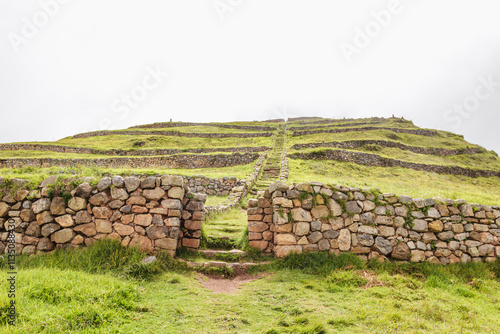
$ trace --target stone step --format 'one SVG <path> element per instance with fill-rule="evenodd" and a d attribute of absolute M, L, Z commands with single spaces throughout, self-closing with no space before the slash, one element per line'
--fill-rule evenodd
<path fill-rule="evenodd" d="M 201 263 L 197 262 L 194 262 L 182 259 L 179 259 L 179 261 L 184 262 L 190 268 L 204 268 L 213 267 L 222 268 L 227 267 L 233 269 L 237 273 L 245 272 L 248 268 L 259 265 L 263 265 L 271 263 L 271 261 L 266 261 L 254 263 L 255 262 L 237 263 L 231 263 L 220 261 L 210 261 Z"/>
<path fill-rule="evenodd" d="M 234 249 L 232 250 L 227 251 L 225 250 L 199 250 L 200 253 L 207 257 L 212 257 L 218 254 L 240 254 L 241 256 L 245 256 L 246 254 L 246 252 L 240 250 Z"/>

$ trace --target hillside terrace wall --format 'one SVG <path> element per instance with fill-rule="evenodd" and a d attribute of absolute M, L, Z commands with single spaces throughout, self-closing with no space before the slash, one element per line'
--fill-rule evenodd
<path fill-rule="evenodd" d="M 285 256 L 293 252 L 300 253 L 325 251 L 336 255 L 342 252 L 350 252 L 358 255 L 365 259 L 390 259 L 417 262 L 427 261 L 432 263 L 443 264 L 475 261 L 496 261 L 500 256 L 500 208 L 496 206 L 469 204 L 463 200 L 424 199 L 390 194 L 380 194 L 369 189 L 349 188 L 338 186 L 331 186 L 315 182 L 288 185 L 278 182 L 266 189 L 265 196 L 248 202 L 248 224 L 250 245 L 280 257 Z"/>
<path fill-rule="evenodd" d="M 241 180 L 234 177 L 212 178 L 208 178 L 204 176 L 200 175 L 201 176 L 184 176 L 184 182 L 189 188 L 191 192 L 202 193 L 209 195 L 216 196 L 226 196 L 230 193 L 233 188 L 239 187 L 245 185 L 245 180 Z"/>
<path fill-rule="evenodd" d="M 443 174 L 461 175 L 471 177 L 500 177 L 500 172 L 488 170 L 471 169 L 457 166 L 449 166 L 415 163 L 382 157 L 378 155 L 366 153 L 341 150 L 324 150 L 320 151 L 303 153 L 295 153 L 288 156 L 293 159 L 302 159 L 309 160 L 313 159 L 318 160 L 332 160 L 348 162 L 353 162 L 358 164 L 382 167 L 401 167 L 415 170 L 431 172 Z"/>
<path fill-rule="evenodd" d="M 417 129 L 403 129 L 399 128 L 377 127 L 356 127 L 352 128 L 329 129 L 331 130 L 326 129 L 313 131 L 314 130 L 306 131 L 293 131 L 292 135 L 297 136 L 308 135 L 322 133 L 341 133 L 363 131 L 386 130 L 391 131 L 397 133 L 403 133 L 419 135 L 426 136 L 438 136 L 438 132 L 433 130 Z"/>
<path fill-rule="evenodd" d="M 37 254 L 49 252 L 55 249 L 78 248 L 102 239 L 113 239 L 119 241 L 124 246 L 134 246 L 148 252 L 165 251 L 174 257 L 177 247 L 181 245 L 190 248 L 199 248 L 201 233 L 201 223 L 204 217 L 204 203 L 207 195 L 190 193 L 181 176 L 164 175 L 160 177 L 125 177 L 118 176 L 102 178 L 94 188 L 85 182 L 67 193 L 65 197 L 50 197 L 50 182 L 44 182 L 38 191 L 18 190 L 4 195 L 0 202 L 0 252 L 8 253 L 9 247 L 18 254 Z"/>
<path fill-rule="evenodd" d="M 244 152 L 248 153 L 255 152 L 260 152 L 270 150 L 270 148 L 265 146 L 253 147 L 235 147 L 213 148 L 187 149 L 156 149 L 118 150 L 120 149 L 103 150 L 81 147 L 64 146 L 54 145 L 30 144 L 0 144 L 0 151 L 14 151 L 19 150 L 42 151 L 49 151 L 63 153 L 90 154 L 121 156 L 155 156 L 188 153 L 202 153 L 225 152 Z"/>
<path fill-rule="evenodd" d="M 142 125 L 130 127 L 131 128 L 164 128 L 175 127 L 198 126 L 207 126 L 223 128 L 234 129 L 248 130 L 263 131 L 274 131 L 277 129 L 273 127 L 263 126 L 254 126 L 232 125 L 228 124 L 206 123 L 170 123 L 164 122 L 162 123 L 157 123 L 146 125 Z"/>
<path fill-rule="evenodd" d="M 217 206 L 205 206 L 205 211 L 207 214 L 224 212 L 239 205 L 241 198 L 245 197 L 252 188 L 253 188 L 263 166 L 264 161 L 268 155 L 263 153 L 256 162 L 254 166 L 253 170 L 247 179 L 243 179 L 239 180 L 235 178 L 232 178 L 237 181 L 233 184 L 235 185 L 230 191 L 228 199 L 221 204 Z M 230 185 L 231 178 L 228 178 L 229 183 Z"/>
<path fill-rule="evenodd" d="M 0 168 L 20 168 L 26 166 L 42 167 L 61 166 L 65 167 L 86 166 L 112 168 L 124 167 L 137 168 L 150 168 L 154 167 L 171 168 L 187 168 L 191 169 L 202 168 L 211 168 L 224 167 L 248 164 L 256 160 L 260 155 L 256 153 L 235 153 L 231 154 L 197 155 L 175 155 L 160 157 L 124 158 L 84 159 L 65 159 L 37 158 L 23 159 L 19 158 L 13 159 L 0 159 Z"/>
<path fill-rule="evenodd" d="M 445 156 L 467 154 L 473 154 L 484 153 L 485 149 L 477 147 L 472 148 L 452 149 L 429 147 L 422 147 L 406 145 L 398 142 L 378 140 L 352 140 L 350 141 L 342 141 L 317 143 L 297 144 L 293 145 L 292 148 L 297 150 L 311 148 L 330 147 L 350 149 L 364 147 L 370 145 L 375 145 L 383 147 L 396 148 L 413 152 L 418 154 L 435 155 Z"/>
<path fill-rule="evenodd" d="M 127 135 L 137 136 L 144 135 L 172 136 L 185 137 L 191 138 L 195 137 L 208 138 L 242 138 L 265 137 L 269 137 L 273 134 L 268 132 L 262 133 L 190 133 L 170 131 L 96 131 L 98 132 L 93 132 L 78 134 L 72 137 L 73 139 L 94 137 L 97 136 Z"/>
<path fill-rule="evenodd" d="M 306 126 L 298 126 L 290 127 L 290 130 L 298 131 L 302 131 L 314 129 L 327 129 L 333 127 L 352 127 L 366 125 L 372 125 L 384 123 L 380 121 L 378 122 L 370 122 L 350 123 L 337 123 L 321 126 L 316 125 Z"/>

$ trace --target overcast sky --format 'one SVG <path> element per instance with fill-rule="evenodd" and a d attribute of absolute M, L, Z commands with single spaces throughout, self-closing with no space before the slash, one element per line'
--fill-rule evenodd
<path fill-rule="evenodd" d="M 203 122 L 214 121 L 254 120 L 293 116 L 353 117 L 400 116 L 413 120 L 418 126 L 452 131 L 464 135 L 468 141 L 500 152 L 499 129 L 500 113 L 500 2 L 496 0 L 344 1 L 322 0 L 133 0 L 0 0 L 0 142 L 55 140 L 89 130 L 125 128 L 134 125 L 171 120 Z"/>

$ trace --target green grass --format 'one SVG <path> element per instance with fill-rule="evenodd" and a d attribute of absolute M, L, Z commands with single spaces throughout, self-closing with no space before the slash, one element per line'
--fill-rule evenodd
<path fill-rule="evenodd" d="M 152 168 L 147 169 L 141 168 L 103 168 L 79 166 L 77 167 L 53 167 L 47 168 L 25 167 L 17 169 L 7 169 L 9 168 L 0 169 L 0 177 L 8 179 L 13 178 L 20 178 L 29 180 L 32 186 L 35 187 L 46 178 L 51 175 L 59 175 L 63 178 L 78 177 L 91 177 L 100 178 L 106 175 L 160 175 L 167 174 L 191 176 L 199 175 L 203 175 L 210 178 L 221 178 L 227 176 L 234 176 L 241 179 L 247 178 L 254 168 L 254 162 L 246 165 L 216 168 L 182 169 L 174 169 Z"/>
<path fill-rule="evenodd" d="M 454 199 L 464 199 L 472 203 L 495 205 L 500 205 L 500 178 L 493 177 L 487 178 L 472 178 L 461 176 L 433 173 L 395 167 L 381 167 L 365 166 L 352 163 L 320 160 L 308 161 L 297 159 L 289 159 L 289 166 L 290 170 L 289 183 L 298 183 L 306 181 L 322 182 L 326 184 L 338 184 L 351 187 L 372 188 L 379 188 L 384 193 L 395 193 L 399 195 L 407 195 L 415 198 L 420 197 L 427 198 L 438 197 Z"/>
<path fill-rule="evenodd" d="M 356 140 L 391 140 L 400 142 L 407 145 L 423 147 L 432 147 L 452 149 L 457 149 L 471 147 L 479 147 L 479 146 L 471 144 L 465 141 L 462 136 L 442 131 L 438 131 L 440 136 L 433 137 L 402 133 L 397 133 L 387 130 L 374 130 L 372 131 L 367 131 L 340 133 L 324 133 L 299 136 L 289 136 L 288 147 L 291 147 L 295 144 L 300 144 Z"/>
<path fill-rule="evenodd" d="M 208 215 L 203 224 L 204 230 L 208 236 L 215 237 L 226 237 L 232 240 L 236 240 L 240 235 L 246 226 L 248 225 L 246 212 L 241 209 L 242 208 L 237 207 L 217 215 Z"/>
<path fill-rule="evenodd" d="M 119 277 L 110 272 L 90 274 L 84 270 L 49 268 L 42 265 L 19 269 L 16 302 L 19 317 L 16 327 L 5 325 L 4 313 L 1 317 L 0 333 L 264 333 L 495 333 L 500 326 L 500 263 L 476 263 L 442 266 L 428 264 L 364 263 L 352 254 L 343 254 L 337 257 L 323 254 L 294 255 L 260 268 L 266 276 L 241 286 L 236 294 L 216 294 L 202 287 L 197 274 L 191 271 L 175 269 L 165 269 L 151 281 L 143 281 Z M 5 294 L 0 294 L 0 310 L 4 312 L 8 299 Z M 7 280 L 0 280 L 0 289 L 7 290 Z"/>
<path fill-rule="evenodd" d="M 227 200 L 228 200 L 228 196 L 221 196 L 209 195 L 208 197 L 207 195 L 207 199 L 205 203 L 205 206 L 218 206 L 222 204 Z"/>
<path fill-rule="evenodd" d="M 117 149 L 177 149 L 200 148 L 244 147 L 265 146 L 270 146 L 272 142 L 272 137 L 238 138 L 208 138 L 167 136 L 149 135 L 134 136 L 126 135 L 111 135 L 109 136 L 98 136 L 94 137 L 73 139 L 72 137 L 67 137 L 55 142 L 37 142 L 38 144 L 57 145 L 79 147 L 85 147 L 104 150 Z"/>
<path fill-rule="evenodd" d="M 273 132 L 271 131 L 267 131 L 247 129 L 235 129 L 204 125 L 196 125 L 192 126 L 173 127 L 159 128 L 133 128 L 121 130 L 117 130 L 117 132 L 122 131 L 130 131 L 128 130 L 137 131 L 168 131 L 184 133 L 250 133 Z"/>
<path fill-rule="evenodd" d="M 12 151 L 0 151 L 0 159 L 27 158 L 40 158 L 63 159 L 93 159 L 118 157 L 118 156 L 86 154 L 70 153 L 47 151 L 25 150 L 18 150 Z"/>
<path fill-rule="evenodd" d="M 375 151 L 373 146 L 365 147 L 367 146 L 353 149 L 347 149 L 349 151 L 363 152 L 365 153 L 378 155 L 382 157 L 414 163 L 433 165 L 456 166 L 472 169 L 500 171 L 500 159 L 492 153 L 488 152 L 476 154 L 465 154 L 448 156 L 421 154 L 395 148 L 390 148 L 377 146 Z M 299 153 L 318 152 L 326 150 L 344 150 L 346 149 L 327 148 L 310 148 L 312 149 L 293 150 L 289 153 Z"/>

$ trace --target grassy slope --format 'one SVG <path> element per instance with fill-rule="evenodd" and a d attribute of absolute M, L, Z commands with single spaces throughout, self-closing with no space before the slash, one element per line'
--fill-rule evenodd
<path fill-rule="evenodd" d="M 234 176 L 241 179 L 247 178 L 253 170 L 254 163 L 244 165 L 227 167 L 215 168 L 185 169 L 172 169 L 152 168 L 148 169 L 136 168 L 113 168 L 109 169 L 85 167 L 81 166 L 77 167 L 56 167 L 46 168 L 24 167 L 20 169 L 0 169 L 0 177 L 8 179 L 13 178 L 17 178 L 28 179 L 33 186 L 36 186 L 50 175 L 59 175 L 63 178 L 78 177 L 84 177 L 86 176 L 98 178 L 108 175 L 121 175 L 123 176 L 136 174 L 139 175 L 161 175 L 166 174 L 192 176 L 197 175 L 203 175 L 210 178 L 220 178 L 228 176 Z"/>
<path fill-rule="evenodd" d="M 216 294 L 200 286 L 199 275 L 163 257 L 153 265 L 134 265 L 142 256 L 136 251 L 123 251 L 109 243 L 93 245 L 92 251 L 60 252 L 54 256 L 34 257 L 29 261 L 20 256 L 18 273 L 17 308 L 19 320 L 15 328 L 5 325 L 5 318 L 1 317 L 0 333 L 109 333 L 178 333 L 382 333 L 393 332 L 416 333 L 493 333 L 500 327 L 500 268 L 498 263 L 439 266 L 428 264 L 395 264 L 363 263 L 353 255 L 346 254 L 339 257 L 333 257 L 322 254 L 299 255 L 276 261 L 262 269 L 266 276 L 243 286 L 237 294 Z M 5 311 L 8 300 L 3 293 L 0 298 L 1 311 Z M 7 288 L 7 281 L 1 280 L 0 287 L 4 292 Z M 119 264 L 115 260 L 124 256 L 126 260 Z"/>
<path fill-rule="evenodd" d="M 332 161 L 324 161 L 318 160 L 310 161 L 290 159 L 289 164 L 290 172 L 289 183 L 297 183 L 307 181 L 315 181 L 330 184 L 339 184 L 353 187 L 370 188 L 379 188 L 383 192 L 426 198 L 438 197 L 456 199 L 465 199 L 472 203 L 500 205 L 500 178 L 472 178 L 443 174 L 431 173 L 395 167 L 379 167 L 365 166 L 352 163 Z"/>
<path fill-rule="evenodd" d="M 244 211 L 240 208 L 235 208 L 226 212 L 216 215 L 209 215 L 204 222 L 204 230 L 208 236 L 213 237 L 227 237 L 235 241 L 241 234 L 241 232 L 248 224 L 246 211 Z M 210 202 L 210 196 L 209 199 Z"/>
<path fill-rule="evenodd" d="M 238 147 L 269 146 L 272 142 L 272 137 L 238 138 L 194 138 L 171 136 L 160 136 L 150 135 L 138 136 L 116 135 L 110 136 L 100 136 L 74 139 L 69 137 L 60 140 L 56 142 L 39 142 L 43 144 L 68 146 L 79 147 L 85 147 L 104 150 L 117 149 L 129 150 L 130 149 L 176 149 L 199 148 L 203 148 Z"/>

